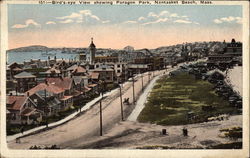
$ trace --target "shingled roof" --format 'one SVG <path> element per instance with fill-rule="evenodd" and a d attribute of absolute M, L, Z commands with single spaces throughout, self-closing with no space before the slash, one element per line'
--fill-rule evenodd
<path fill-rule="evenodd" d="M 64 89 L 52 84 L 41 83 L 39 84 L 28 91 L 26 92 L 29 93 L 30 96 L 38 92 L 39 91 L 45 90 L 52 93 L 57 94 L 64 92 Z"/>
<path fill-rule="evenodd" d="M 60 74 L 61 72 L 61 71 L 53 67 L 51 68 L 44 73 L 46 73 L 50 74 L 51 73 Z"/>
<path fill-rule="evenodd" d="M 72 85 L 73 79 L 68 77 L 62 78 L 63 77 L 58 77 L 56 78 L 48 78 L 46 79 L 48 83 L 58 87 L 62 89 L 67 90 L 71 89 Z"/>
<path fill-rule="evenodd" d="M 14 76 L 16 78 L 33 78 L 37 77 L 35 76 L 30 73 L 24 71 Z"/>
<path fill-rule="evenodd" d="M 8 105 L 7 109 L 16 110 L 21 110 L 22 107 L 25 103 L 27 99 L 27 96 L 7 96 L 7 107 Z"/>
<path fill-rule="evenodd" d="M 86 71 L 86 69 L 80 66 L 79 66 L 73 70 L 73 73 L 85 73 Z"/>

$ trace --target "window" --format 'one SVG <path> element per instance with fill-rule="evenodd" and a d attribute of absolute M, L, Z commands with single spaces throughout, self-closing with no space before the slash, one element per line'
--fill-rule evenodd
<path fill-rule="evenodd" d="M 117 67 L 120 68 L 120 64 L 118 64 Z"/>
<path fill-rule="evenodd" d="M 120 70 L 117 70 L 117 73 L 120 73 Z"/>

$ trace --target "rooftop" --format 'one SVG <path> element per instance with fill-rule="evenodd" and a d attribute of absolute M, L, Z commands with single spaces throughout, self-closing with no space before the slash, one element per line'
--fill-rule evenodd
<path fill-rule="evenodd" d="M 35 76 L 30 73 L 24 71 L 14 76 L 16 78 L 36 78 L 36 76 Z"/>
<path fill-rule="evenodd" d="M 73 80 L 72 78 L 67 77 L 61 78 L 63 77 L 58 77 L 56 78 L 48 78 L 46 79 L 48 83 L 58 87 L 65 90 L 69 90 L 71 88 Z"/>
<path fill-rule="evenodd" d="M 10 109 L 15 110 L 20 110 L 25 103 L 27 99 L 27 97 L 25 96 L 7 96 L 7 105 L 10 106 L 6 108 Z"/>
<path fill-rule="evenodd" d="M 29 95 L 32 95 L 39 91 L 44 90 L 45 90 L 52 93 L 57 94 L 64 92 L 64 89 L 56 86 L 52 84 L 41 83 L 39 84 L 28 91 L 26 92 L 29 92 Z"/>

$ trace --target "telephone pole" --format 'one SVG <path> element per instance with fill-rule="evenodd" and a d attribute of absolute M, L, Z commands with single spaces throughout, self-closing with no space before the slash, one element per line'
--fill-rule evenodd
<path fill-rule="evenodd" d="M 123 114 L 123 109 L 122 96 L 121 86 L 119 84 L 120 92 L 120 96 L 121 110 L 121 120 L 124 121 Z"/>
<path fill-rule="evenodd" d="M 102 99 L 101 97 L 100 104 L 100 136 L 102 136 Z"/>
<path fill-rule="evenodd" d="M 133 83 L 133 104 L 135 104 L 135 95 L 134 92 L 135 94 L 134 89 L 134 76 L 132 77 Z"/>
<path fill-rule="evenodd" d="M 100 104 L 100 136 L 102 136 L 103 135 L 102 130 L 102 107 L 103 93 L 103 88 L 99 87 L 100 89 L 99 90 L 101 95 Z M 103 84 L 103 82 L 100 83 Z"/>
<path fill-rule="evenodd" d="M 142 82 L 142 92 L 144 88 L 143 83 L 143 73 L 141 74 Z"/>
<path fill-rule="evenodd" d="M 148 82 L 150 82 L 150 74 L 148 70 Z"/>

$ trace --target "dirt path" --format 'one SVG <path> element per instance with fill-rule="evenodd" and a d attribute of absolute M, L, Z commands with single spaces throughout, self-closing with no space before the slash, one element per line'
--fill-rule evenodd
<path fill-rule="evenodd" d="M 227 138 L 223 138 L 218 136 L 221 134 L 219 130 L 225 128 L 238 127 L 242 127 L 242 115 L 235 116 L 231 116 L 228 120 L 221 121 L 217 121 L 195 124 L 185 125 L 189 132 L 187 137 L 182 136 L 182 125 L 178 126 L 163 126 L 152 124 L 127 121 L 117 124 L 114 128 L 110 130 L 101 138 L 93 138 L 84 142 L 78 142 L 78 145 L 74 148 L 78 148 L 105 149 L 115 148 L 124 149 L 133 149 L 148 146 L 163 146 L 171 148 L 206 148 L 211 145 L 218 145 L 216 144 L 235 142 Z M 166 129 L 169 135 L 162 135 L 161 133 L 162 129 Z"/>

